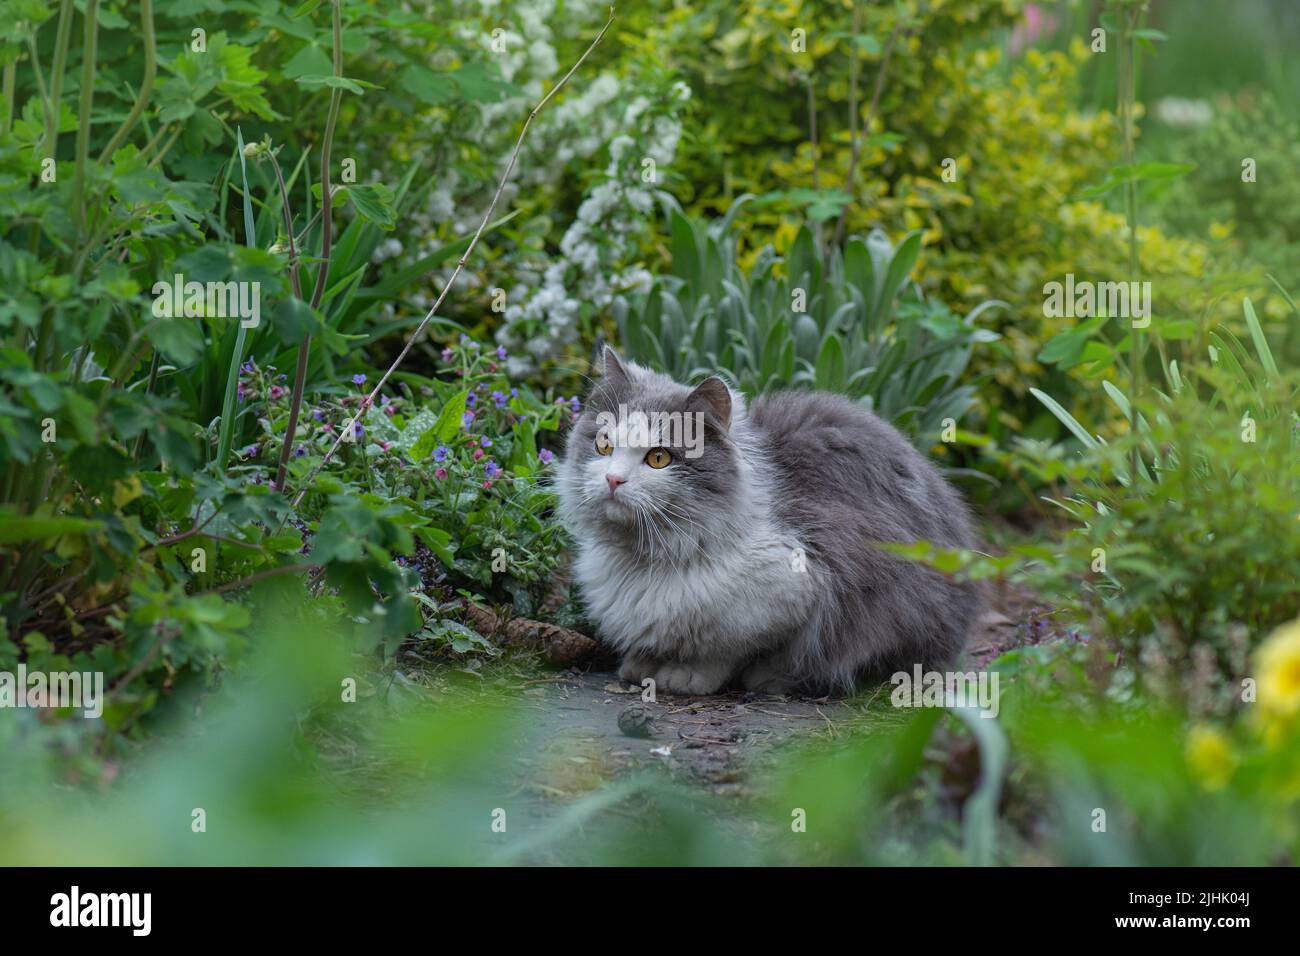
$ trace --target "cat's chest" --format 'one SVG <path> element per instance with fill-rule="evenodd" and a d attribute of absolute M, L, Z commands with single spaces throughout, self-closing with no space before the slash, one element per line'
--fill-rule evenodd
<path fill-rule="evenodd" d="M 700 555 L 688 564 L 646 563 L 618 549 L 597 546 L 581 549 L 575 569 L 587 604 L 605 639 L 624 650 L 639 650 L 648 653 L 702 653 L 717 641 L 754 642 L 800 617 L 811 600 L 812 582 L 801 549 L 785 535 L 758 533 L 731 547 Z"/>

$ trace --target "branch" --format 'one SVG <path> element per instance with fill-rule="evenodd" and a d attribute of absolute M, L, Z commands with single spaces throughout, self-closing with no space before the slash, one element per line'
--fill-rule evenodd
<path fill-rule="evenodd" d="M 576 72 L 601 40 L 613 22 L 614 10 L 611 6 L 609 19 L 586 50 L 555 87 L 550 90 L 531 111 L 525 121 L 492 200 L 472 240 L 432 307 L 408 339 L 402 350 L 365 399 L 361 402 L 358 410 L 346 427 L 342 430 L 322 459 L 313 469 L 292 501 L 291 508 L 297 507 L 315 478 L 339 448 L 346 435 L 353 433 L 358 420 L 372 405 L 388 380 L 404 359 L 435 315 L 476 247 L 494 212 L 506 184 L 514 168 L 531 122 Z"/>

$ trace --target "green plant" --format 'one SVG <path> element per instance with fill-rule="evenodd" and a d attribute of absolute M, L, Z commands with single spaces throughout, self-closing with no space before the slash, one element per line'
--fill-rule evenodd
<path fill-rule="evenodd" d="M 865 239 L 854 238 L 823 261 L 809 229 L 801 229 L 784 258 L 767 247 L 747 272 L 737 262 L 733 225 L 746 200 L 742 196 L 725 218 L 709 223 L 688 219 L 671 200 L 666 205 L 672 236 L 672 270 L 637 301 L 620 300 L 615 311 L 622 345 L 633 360 L 664 370 L 682 381 L 719 369 L 731 374 L 741 388 L 751 393 L 802 386 L 838 391 L 866 404 L 926 447 L 938 441 L 946 419 L 958 423 L 975 400 L 975 385 L 964 378 L 976 345 L 997 340 L 997 334 L 978 325 L 980 316 L 998 303 L 985 302 L 963 317 L 925 295 L 909 280 L 921 249 L 921 235 L 913 231 L 894 249 L 878 230 Z"/>
<path fill-rule="evenodd" d="M 1121 653 L 1137 684 L 1187 700 L 1200 712 L 1219 712 L 1233 704 L 1239 679 L 1247 676 L 1248 651 L 1271 629 L 1300 615 L 1300 540 L 1293 534 L 1300 491 L 1300 422 L 1295 381 L 1279 369 L 1248 298 L 1242 308 L 1254 345 L 1254 356 L 1225 328 L 1211 333 L 1210 361 L 1187 371 L 1172 361 L 1166 368 L 1166 388 L 1134 407 L 1119 388 L 1104 381 L 1104 390 L 1123 417 L 1137 420 L 1137 431 L 1111 443 L 1093 433 L 1045 393 L 1033 392 L 1083 444 L 1085 454 L 1071 476 L 1072 492 L 1058 502 L 1075 521 L 1053 587 L 1066 591 L 1070 581 L 1082 583 L 1078 604 Z"/>

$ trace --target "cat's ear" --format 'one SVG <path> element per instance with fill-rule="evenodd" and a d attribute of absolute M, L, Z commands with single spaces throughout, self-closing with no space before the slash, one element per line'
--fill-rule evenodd
<path fill-rule="evenodd" d="M 686 408 L 688 412 L 698 411 L 713 415 L 725 429 L 729 428 L 732 409 L 731 394 L 725 383 L 719 377 L 710 377 L 703 381 L 691 392 L 686 401 Z"/>
<path fill-rule="evenodd" d="M 611 346 L 606 345 L 603 352 L 602 363 L 602 380 L 612 385 L 619 387 L 627 386 L 630 382 L 630 374 Z"/>

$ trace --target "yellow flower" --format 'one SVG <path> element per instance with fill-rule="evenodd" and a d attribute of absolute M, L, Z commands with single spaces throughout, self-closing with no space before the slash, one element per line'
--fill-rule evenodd
<path fill-rule="evenodd" d="M 1300 713 L 1300 617 L 1296 621 L 1279 628 L 1270 635 L 1255 653 L 1255 671 L 1258 676 L 1258 702 L 1262 717 L 1270 723 L 1289 722 Z"/>
<path fill-rule="evenodd" d="M 1207 790 L 1218 790 L 1226 786 L 1235 769 L 1236 761 L 1227 738 L 1218 729 L 1205 725 L 1196 725 L 1189 732 L 1185 748 L 1186 758 L 1195 776 Z"/>

